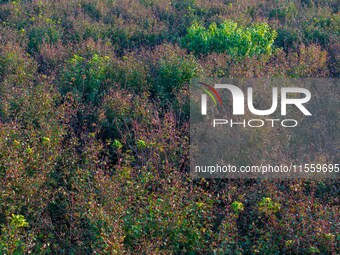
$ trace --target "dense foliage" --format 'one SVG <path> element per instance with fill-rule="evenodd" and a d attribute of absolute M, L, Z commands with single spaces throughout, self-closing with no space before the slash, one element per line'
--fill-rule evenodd
<path fill-rule="evenodd" d="M 252 56 L 262 54 L 271 54 L 272 52 L 273 43 L 277 35 L 276 31 L 271 30 L 267 23 L 256 23 L 247 28 L 239 27 L 237 23 L 232 21 L 227 20 L 217 27 L 216 23 L 210 24 L 208 29 L 201 26 L 196 23 L 191 26 L 188 30 L 188 34 L 183 38 L 182 42 L 183 46 L 197 54 L 206 54 L 214 52 L 219 53 L 223 53 L 225 52 L 232 57 L 241 56 Z"/>
<path fill-rule="evenodd" d="M 188 81 L 195 77 L 339 77 L 339 46 L 340 26 L 339 5 L 337 0 L 272 1 L 258 0 L 221 1 L 217 0 L 69 0 L 50 1 L 44 0 L 1 0 L 0 8 L 0 254 L 257 254 L 338 254 L 340 247 L 339 182 L 335 180 L 192 180 L 189 175 L 189 150 Z M 259 142 L 259 148 L 266 147 Z"/>

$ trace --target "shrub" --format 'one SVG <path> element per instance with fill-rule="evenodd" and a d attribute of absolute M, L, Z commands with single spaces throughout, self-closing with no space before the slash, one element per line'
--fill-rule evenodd
<path fill-rule="evenodd" d="M 288 49 L 292 50 L 296 50 L 301 41 L 298 34 L 295 31 L 287 29 L 288 28 L 278 28 L 278 35 L 276 40 L 275 41 L 275 45 L 278 47 L 282 48 L 286 51 L 288 51 Z"/>
<path fill-rule="evenodd" d="M 259 210 L 267 215 L 270 215 L 279 211 L 281 206 L 279 203 L 275 202 L 274 203 L 270 197 L 263 197 L 259 203 L 258 202 Z"/>
<path fill-rule="evenodd" d="M 57 28 L 53 22 L 53 21 L 50 20 L 44 24 L 40 26 L 35 26 L 31 28 L 28 34 L 28 42 L 27 46 L 28 48 L 28 52 L 33 53 L 38 52 L 40 48 L 40 47 L 44 42 L 52 44 L 57 44 L 58 41 L 62 39 L 62 34 L 61 30 Z"/>
<path fill-rule="evenodd" d="M 61 41 L 57 41 L 59 42 L 56 44 L 44 43 L 40 46 L 39 55 L 40 53 L 39 61 L 40 63 L 39 70 L 44 72 L 45 73 L 52 73 L 58 71 L 58 69 L 63 63 L 67 58 L 68 54 L 68 51 Z"/>
<path fill-rule="evenodd" d="M 102 16 L 101 12 L 97 9 L 94 3 L 88 2 L 90 3 L 82 3 L 81 5 L 84 11 L 88 16 L 94 20 L 98 21 L 101 17 Z"/>
<path fill-rule="evenodd" d="M 240 212 L 244 210 L 244 206 L 241 202 L 235 201 L 231 204 L 231 206 L 233 209 L 235 213 L 235 214 L 239 214 Z"/>
<path fill-rule="evenodd" d="M 27 245 L 25 242 L 27 237 L 28 236 L 24 233 L 23 228 L 30 226 L 23 215 L 16 215 L 12 214 L 9 224 L 7 226 L 3 226 L 1 230 L 2 234 L 0 237 L 0 250 L 1 254 L 19 254 L 17 255 L 24 254 L 26 250 L 27 252 Z"/>
<path fill-rule="evenodd" d="M 308 45 L 311 44 L 319 44 L 324 47 L 327 47 L 332 38 L 335 34 L 339 35 L 339 31 L 340 19 L 337 15 L 333 14 L 329 15 L 317 15 L 313 17 L 302 23 L 303 38 L 304 38 L 303 42 Z"/>
<path fill-rule="evenodd" d="M 108 86 L 107 81 L 107 75 L 109 66 L 110 58 L 107 56 L 101 56 L 94 54 L 90 59 L 86 59 L 83 57 L 75 54 L 72 58 L 68 60 L 66 65 L 62 73 L 60 84 L 61 93 L 65 95 L 68 92 L 73 92 L 77 96 L 79 100 L 84 102 L 97 104 Z"/>
<path fill-rule="evenodd" d="M 277 33 L 269 27 L 267 23 L 255 23 L 248 27 L 244 27 L 240 26 L 235 22 L 228 20 L 218 26 L 214 23 L 210 24 L 208 29 L 196 23 L 193 24 L 188 30 L 187 35 L 180 40 L 182 46 L 195 53 L 196 54 L 206 54 L 214 52 L 221 53 L 225 52 L 230 55 L 235 57 L 254 56 L 252 55 L 266 54 L 270 55 L 273 49 L 273 43 L 276 37 Z"/>
<path fill-rule="evenodd" d="M 153 93 L 159 97 L 160 99 L 165 101 L 174 99 L 174 95 L 180 91 L 184 86 L 184 85 L 189 83 L 190 79 L 196 77 L 200 75 L 200 67 L 195 58 L 191 55 L 187 55 L 176 46 L 168 45 L 164 45 L 156 48 L 152 57 L 155 62 L 151 66 L 151 71 L 153 74 Z"/>
<path fill-rule="evenodd" d="M 328 75 L 327 64 L 328 56 L 327 52 L 323 50 L 319 45 L 312 44 L 308 46 L 301 44 L 298 49 L 298 53 L 290 53 L 287 58 L 289 63 L 289 67 L 288 74 L 293 77 L 324 77 Z"/>
<path fill-rule="evenodd" d="M 110 70 L 110 76 L 114 82 L 120 84 L 121 88 L 136 92 L 137 93 L 142 93 L 150 90 L 151 85 L 150 76 L 150 70 L 148 65 L 144 62 L 143 62 L 141 58 L 137 56 L 136 52 L 133 52 L 126 55 L 121 58 L 114 58 L 112 63 L 112 67 Z"/>
<path fill-rule="evenodd" d="M 0 45 L 0 71 L 1 75 L 0 78 L 0 82 L 3 82 L 2 87 L 6 84 L 13 86 L 27 86 L 34 80 L 37 69 L 37 64 L 34 59 L 30 57 L 20 45 L 13 43 L 8 43 L 4 45 Z"/>

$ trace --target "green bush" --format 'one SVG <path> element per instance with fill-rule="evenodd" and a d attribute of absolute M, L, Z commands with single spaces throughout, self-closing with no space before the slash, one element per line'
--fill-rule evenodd
<path fill-rule="evenodd" d="M 294 49 L 296 50 L 301 41 L 298 34 L 295 31 L 287 29 L 288 28 L 278 28 L 277 34 L 278 32 L 277 38 L 275 41 L 275 45 L 280 48 L 282 48 L 287 51 L 289 50 L 287 49 Z"/>
<path fill-rule="evenodd" d="M 6 226 L 2 226 L 1 230 L 2 234 L 0 237 L 0 253 L 3 254 L 8 254 L 19 255 L 24 254 L 27 248 L 25 241 L 26 236 L 24 232 L 22 229 L 29 226 L 29 225 L 24 216 L 22 215 L 16 215 L 12 214 L 12 216 L 8 225 Z"/>
<path fill-rule="evenodd" d="M 269 215 L 273 213 L 275 213 L 279 211 L 281 206 L 279 203 L 275 202 L 274 203 L 270 197 L 263 197 L 259 203 L 258 202 L 259 210 L 267 215 Z"/>
<path fill-rule="evenodd" d="M 63 71 L 60 83 L 60 87 L 62 94 L 66 94 L 68 92 L 72 92 L 77 96 L 79 100 L 89 103 L 91 102 L 95 104 L 98 103 L 105 90 L 107 86 L 107 75 L 109 66 L 110 58 L 107 56 L 99 56 L 98 54 L 94 54 L 89 60 L 75 54 L 72 58 L 68 60 L 66 65 Z"/>
<path fill-rule="evenodd" d="M 156 63 L 152 65 L 151 70 L 153 82 L 153 92 L 156 96 L 162 100 L 173 100 L 174 96 L 183 88 L 185 84 L 188 84 L 191 78 L 197 77 L 200 73 L 200 67 L 198 63 L 195 58 L 191 55 L 186 55 L 182 50 L 175 46 L 169 45 L 165 45 L 156 49 L 157 53 L 153 56 L 155 59 Z"/>
<path fill-rule="evenodd" d="M 231 204 L 231 206 L 233 209 L 235 213 L 235 214 L 239 214 L 240 212 L 244 210 L 244 206 L 241 202 L 235 201 Z"/>
<path fill-rule="evenodd" d="M 180 57 L 176 59 L 167 59 L 161 60 L 158 67 L 158 71 L 156 79 L 155 89 L 157 94 L 162 98 L 170 99 L 170 95 L 175 91 L 181 88 L 182 85 L 189 82 L 191 78 L 195 77 L 197 73 L 198 67 L 197 63 L 193 59 L 189 59 Z"/>
<path fill-rule="evenodd" d="M 110 76 L 114 82 L 119 83 L 122 88 L 139 93 L 144 92 L 150 89 L 151 83 L 149 79 L 150 74 L 149 73 L 149 69 L 147 65 L 136 56 L 136 54 L 130 54 L 124 56 L 120 59 L 116 58 L 112 64 L 112 68 L 110 68 Z"/>
<path fill-rule="evenodd" d="M 230 55 L 235 57 L 254 56 L 252 55 L 266 54 L 270 55 L 273 50 L 273 43 L 277 35 L 276 31 L 270 28 L 267 23 L 255 23 L 248 27 L 239 26 L 236 22 L 228 20 L 218 26 L 213 22 L 207 29 L 195 22 L 188 30 L 187 35 L 180 40 L 182 47 L 183 47 L 197 54 L 206 54 L 214 52 L 219 53 L 223 53 L 225 52 Z"/>
<path fill-rule="evenodd" d="M 39 47 L 45 42 L 52 44 L 56 44 L 62 37 L 62 31 L 56 27 L 52 20 L 47 20 L 49 21 L 45 24 L 41 26 L 36 26 L 32 28 L 29 32 L 28 37 L 28 45 L 27 43 L 28 52 L 32 53 L 37 52 L 39 51 Z"/>
<path fill-rule="evenodd" d="M 34 80 L 37 69 L 37 65 L 36 61 L 27 54 L 24 49 L 17 44 L 8 43 L 4 45 L 0 45 L 0 82 L 2 82 L 0 89 L 0 94 L 2 89 L 4 89 L 5 85 L 12 86 L 27 86 Z"/>
<path fill-rule="evenodd" d="M 88 2 L 90 3 L 82 3 L 81 5 L 84 11 L 88 16 L 94 20 L 98 21 L 101 17 L 102 16 L 101 13 L 96 7 L 94 3 Z"/>

